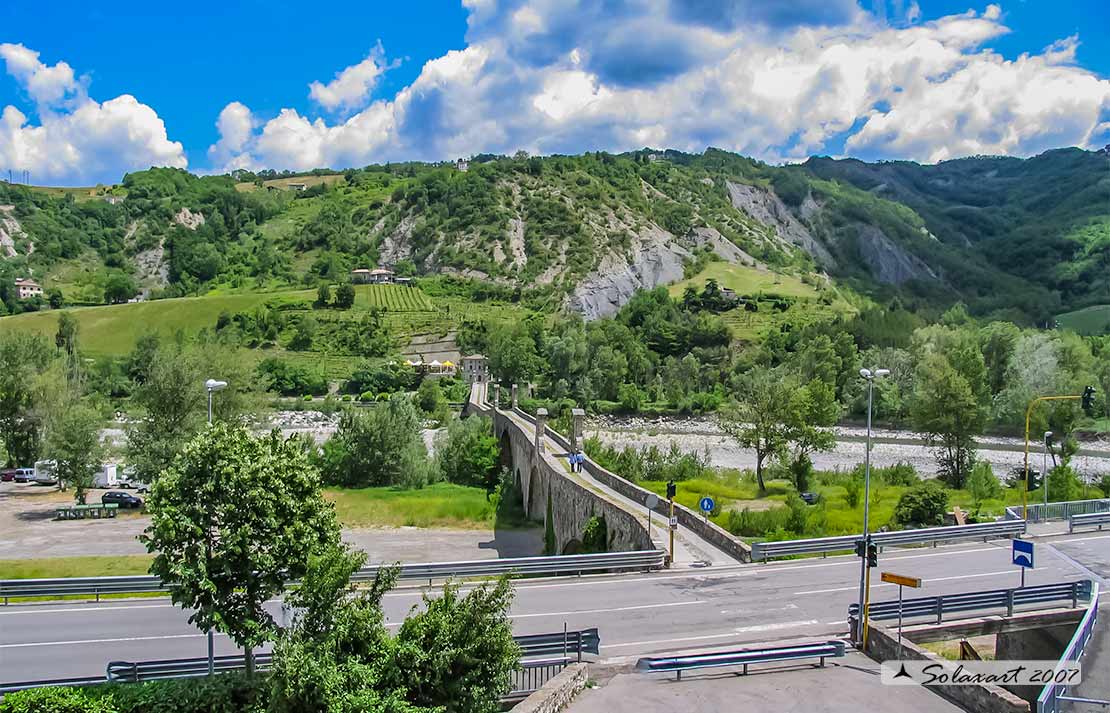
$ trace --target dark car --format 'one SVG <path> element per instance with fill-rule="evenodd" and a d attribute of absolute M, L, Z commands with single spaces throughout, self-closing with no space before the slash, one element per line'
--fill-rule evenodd
<path fill-rule="evenodd" d="M 110 491 L 102 495 L 101 500 L 103 504 L 116 504 L 121 508 L 140 508 L 144 505 L 142 499 L 128 493 L 120 491 Z"/>
<path fill-rule="evenodd" d="M 6 469 L 1 471 L 0 472 L 0 482 L 10 482 L 14 481 L 16 473 L 16 469 Z"/>

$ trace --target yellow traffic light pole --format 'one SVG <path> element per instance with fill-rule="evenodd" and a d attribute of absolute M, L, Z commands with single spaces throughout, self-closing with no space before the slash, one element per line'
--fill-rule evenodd
<path fill-rule="evenodd" d="M 1025 427 L 1024 470 L 1025 481 L 1022 486 L 1023 498 L 1023 519 L 1027 520 L 1027 506 L 1029 475 L 1029 468 L 1030 424 L 1032 411 L 1037 403 L 1044 401 L 1073 400 L 1080 400 L 1084 397 L 1080 395 L 1059 395 L 1057 396 L 1044 396 L 1033 399 L 1029 404 L 1026 412 Z M 1042 473 L 1042 487 L 1046 487 L 1047 481 L 1047 473 Z"/>

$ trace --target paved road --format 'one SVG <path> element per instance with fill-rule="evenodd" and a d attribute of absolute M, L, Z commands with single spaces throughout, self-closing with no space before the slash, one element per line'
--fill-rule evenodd
<path fill-rule="evenodd" d="M 517 634 L 537 633 L 597 626 L 602 631 L 602 655 L 609 658 L 802 636 L 829 636 L 846 634 L 846 611 L 858 588 L 858 560 L 849 556 L 761 565 L 757 564 L 668 571 L 650 574 L 606 575 L 521 582 L 511 614 Z M 205 655 L 205 636 L 186 622 L 186 614 L 165 600 L 117 600 L 99 605 L 70 603 L 0 606 L 0 677 L 7 681 L 102 674 L 108 660 L 144 660 Z M 957 546 L 893 551 L 882 554 L 879 569 L 925 578 L 922 596 L 1018 585 L 1018 572 L 1011 566 L 1008 540 Z M 1110 547 L 1110 534 L 1088 533 L 1040 549 L 1037 568 L 1026 577 L 1029 585 L 1078 579 L 1088 576 L 1083 560 L 1105 556 Z M 410 609 L 419 604 L 423 589 L 409 588 L 391 592 L 385 602 L 388 622 L 395 627 Z M 897 590 L 891 585 L 875 584 L 873 593 L 876 600 L 893 599 Z M 234 647 L 223 636 L 217 638 L 219 653 L 233 653 Z M 1057 554 L 1055 547 L 1067 547 L 1068 556 Z M 280 612 L 280 603 L 272 602 L 272 611 Z"/>

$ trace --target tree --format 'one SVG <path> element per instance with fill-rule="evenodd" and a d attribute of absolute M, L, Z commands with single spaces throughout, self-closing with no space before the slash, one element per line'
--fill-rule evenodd
<path fill-rule="evenodd" d="M 352 285 L 348 282 L 344 282 L 337 287 L 335 295 L 335 307 L 342 309 L 349 309 L 353 306 L 355 299 L 355 291 Z"/>
<path fill-rule="evenodd" d="M 528 383 L 534 375 L 538 373 L 540 366 L 540 361 L 537 354 L 535 341 L 526 324 L 519 322 L 511 324 L 503 324 L 496 327 L 490 333 L 488 354 L 491 372 L 495 379 L 505 384 L 521 384 Z"/>
<path fill-rule="evenodd" d="M 138 288 L 134 280 L 128 275 L 121 272 L 115 272 L 110 275 L 106 281 L 104 290 L 106 302 L 110 304 L 121 304 L 127 302 L 138 294 Z"/>
<path fill-rule="evenodd" d="M 513 639 L 511 622 L 508 615 L 513 596 L 511 581 L 503 576 L 494 584 L 481 584 L 462 598 L 459 583 L 447 583 L 439 598 L 423 595 L 424 608 L 408 617 L 401 626 L 396 639 L 396 662 L 402 683 L 408 691 L 408 698 L 417 705 L 440 708 L 448 713 L 496 713 L 502 710 L 501 697 L 511 689 L 513 673 L 519 666 L 520 651 Z"/>
<path fill-rule="evenodd" d="M 416 393 L 416 405 L 426 414 L 432 415 L 438 414 L 440 410 L 444 408 L 446 403 L 437 379 L 426 378 L 421 381 Z"/>
<path fill-rule="evenodd" d="M 57 330 L 55 336 L 55 343 L 58 349 L 63 351 L 68 354 L 72 354 L 76 353 L 79 328 L 76 318 L 69 311 L 59 312 Z"/>
<path fill-rule="evenodd" d="M 45 444 L 45 450 L 49 458 L 55 461 L 55 474 L 62 485 L 74 488 L 74 498 L 77 503 L 84 504 L 86 490 L 92 486 L 95 474 L 101 466 L 105 451 L 100 441 L 101 417 L 96 411 L 80 401 L 76 400 L 63 405 L 50 423 Z"/>
<path fill-rule="evenodd" d="M 51 308 L 56 310 L 62 308 L 65 302 L 63 294 L 58 288 L 51 288 L 46 292 L 48 302 Z"/>
<path fill-rule="evenodd" d="M 948 504 L 948 493 L 943 487 L 934 481 L 926 481 L 904 492 L 899 499 L 894 511 L 894 519 L 901 525 L 908 528 L 917 527 L 939 526 L 943 524 Z"/>
<path fill-rule="evenodd" d="M 390 485 L 420 487 L 437 478 L 433 462 L 429 458 L 420 431 L 421 419 L 410 399 L 403 395 L 395 395 L 383 406 L 370 411 L 348 410 L 341 415 L 337 431 L 324 445 L 319 461 L 324 482 L 347 487 L 362 487 Z"/>
<path fill-rule="evenodd" d="M 331 301 L 331 291 L 330 284 L 326 282 L 322 282 L 318 287 L 315 305 L 320 308 L 327 307 Z"/>
<path fill-rule="evenodd" d="M 935 449 L 941 476 L 951 487 L 962 488 L 974 461 L 975 451 L 975 436 L 982 432 L 984 420 L 984 412 L 966 379 L 957 372 L 942 354 L 928 354 L 918 368 L 915 377 L 915 387 L 911 408 L 911 418 L 915 427 L 925 435 L 927 445 Z"/>
<path fill-rule="evenodd" d="M 132 397 L 132 402 L 140 411 L 140 415 L 128 429 L 127 458 L 140 481 L 151 483 L 168 467 L 185 443 L 203 427 L 207 418 L 207 394 L 204 384 L 209 377 L 226 381 L 230 387 L 213 395 L 213 416 L 216 421 L 238 422 L 249 417 L 255 409 L 254 375 L 237 350 L 217 343 L 188 343 L 172 342 L 154 348 L 146 365 L 144 380 Z"/>
<path fill-rule="evenodd" d="M 437 437 L 435 451 L 441 473 L 448 482 L 467 486 L 484 488 L 490 495 L 496 490 L 498 483 L 499 444 L 493 434 L 491 420 L 471 417 L 453 420 Z"/>
<path fill-rule="evenodd" d="M 981 461 L 973 466 L 967 485 L 975 501 L 976 512 L 980 511 L 985 501 L 1000 499 L 1003 494 L 1002 487 L 989 462 Z"/>
<path fill-rule="evenodd" d="M 55 354 L 45 339 L 39 336 L 16 333 L 0 333 L 0 434 L 10 466 L 29 466 L 38 459 L 43 429 L 49 410 L 48 394 L 51 380 L 46 376 Z"/>
<path fill-rule="evenodd" d="M 294 336 L 289 345 L 290 349 L 301 351 L 306 351 L 311 349 L 316 334 L 318 330 L 318 321 L 311 315 L 305 315 L 298 320 Z"/>
<path fill-rule="evenodd" d="M 785 382 L 781 372 L 761 367 L 757 367 L 738 378 L 736 386 L 736 399 L 725 405 L 719 416 L 720 427 L 742 447 L 754 449 L 756 454 L 756 476 L 760 492 L 766 491 L 763 475 L 764 465 L 768 458 L 784 454 L 792 427 L 787 422 L 791 404 L 791 389 Z"/>
<path fill-rule="evenodd" d="M 278 431 L 255 439 L 243 426 L 218 422 L 193 438 L 153 485 L 147 503 L 153 519 L 141 539 L 154 556 L 150 571 L 171 587 L 172 601 L 193 612 L 188 620 L 203 630 L 215 629 L 228 634 L 246 652 L 248 673 L 253 669 L 252 650 L 274 636 L 275 623 L 264 603 L 285 591 L 285 583 L 305 576 L 311 556 L 338 542 L 339 533 L 332 506 L 321 495 L 318 471 L 312 466 L 304 449 L 294 439 L 282 440 Z"/>

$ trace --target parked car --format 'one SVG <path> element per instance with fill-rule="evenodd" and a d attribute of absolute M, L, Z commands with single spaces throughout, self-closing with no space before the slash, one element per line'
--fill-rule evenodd
<path fill-rule="evenodd" d="M 27 483 L 33 481 L 35 476 L 35 472 L 34 468 L 20 468 L 16 470 L 14 478 L 15 482 L 20 483 Z"/>
<path fill-rule="evenodd" d="M 116 504 L 121 508 L 140 508 L 144 505 L 142 499 L 128 493 L 121 491 L 110 491 L 103 494 L 101 500 L 102 504 Z"/>
<path fill-rule="evenodd" d="M 13 482 L 15 478 L 16 469 L 7 469 L 0 471 L 0 482 Z"/>

